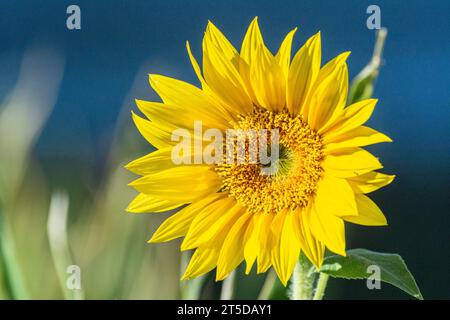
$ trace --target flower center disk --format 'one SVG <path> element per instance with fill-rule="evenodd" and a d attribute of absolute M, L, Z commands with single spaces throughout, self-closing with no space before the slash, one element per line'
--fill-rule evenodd
<path fill-rule="evenodd" d="M 284 209 L 294 209 L 298 207 L 306 207 L 309 201 L 316 191 L 317 183 L 321 177 L 323 171 L 321 164 L 323 157 L 321 137 L 303 120 L 302 116 L 291 116 L 287 110 L 276 112 L 255 108 L 251 114 L 240 117 L 234 129 L 257 132 L 259 138 L 264 129 L 268 131 L 273 129 L 278 130 L 279 154 L 276 173 L 269 175 L 262 173 L 262 168 L 269 166 L 258 161 L 254 162 L 249 161 L 217 164 L 216 169 L 217 173 L 222 177 L 222 191 L 227 192 L 249 211 L 255 213 L 275 213 Z M 250 142 L 245 145 L 247 150 L 246 157 L 248 158 Z"/>

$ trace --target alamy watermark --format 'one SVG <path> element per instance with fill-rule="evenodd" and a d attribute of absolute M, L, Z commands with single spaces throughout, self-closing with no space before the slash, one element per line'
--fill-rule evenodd
<path fill-rule="evenodd" d="M 178 142 L 172 149 L 171 158 L 173 163 L 177 165 L 196 164 L 261 164 L 261 175 L 275 175 L 278 170 L 280 149 L 279 140 L 279 129 L 262 129 L 258 130 L 228 129 L 224 132 L 215 128 L 208 129 L 203 132 L 202 121 L 194 121 L 193 132 L 183 128 L 176 129 L 172 132 L 171 141 Z"/>
<path fill-rule="evenodd" d="M 69 5 L 66 10 L 66 13 L 69 15 L 66 20 L 66 25 L 67 29 L 72 30 L 80 30 L 81 28 L 81 10 L 79 6 L 77 5 Z"/>
<path fill-rule="evenodd" d="M 370 15 L 367 19 L 366 21 L 366 25 L 369 30 L 374 30 L 374 29 L 378 30 L 381 29 L 381 10 L 379 6 L 377 5 L 371 5 L 367 7 L 366 13 Z"/>
<path fill-rule="evenodd" d="M 367 273 L 370 274 L 366 281 L 367 288 L 370 290 L 377 289 L 377 290 L 381 289 L 381 270 L 379 266 L 377 265 L 371 265 L 367 267 Z"/>
<path fill-rule="evenodd" d="M 67 276 L 68 274 L 66 281 L 66 286 L 68 290 L 81 290 L 81 270 L 79 266 L 77 265 L 69 265 L 66 270 Z"/>

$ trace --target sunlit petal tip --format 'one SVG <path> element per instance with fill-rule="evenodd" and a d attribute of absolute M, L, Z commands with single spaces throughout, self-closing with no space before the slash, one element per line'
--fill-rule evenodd
<path fill-rule="evenodd" d="M 351 53 L 351 51 L 345 51 L 347 52 L 342 52 L 344 53 L 340 54 L 339 59 L 341 63 L 342 61 L 342 63 L 346 61 L 350 55 Z"/>
<path fill-rule="evenodd" d="M 180 245 L 180 252 L 184 252 L 189 250 L 194 249 L 194 247 L 188 246 L 181 247 Z"/>
<path fill-rule="evenodd" d="M 124 210 L 126 214 L 129 214 L 132 213 L 130 214 L 137 213 L 135 212 L 131 209 L 128 207 L 127 206 Z"/>
<path fill-rule="evenodd" d="M 251 31 L 258 33 L 256 34 L 261 34 L 258 21 L 258 17 L 256 16 L 251 22 L 248 28 L 247 33 L 249 33 Z"/>
<path fill-rule="evenodd" d="M 289 277 L 288 279 L 282 278 L 284 279 L 280 278 L 279 278 L 284 287 L 286 287 L 289 280 Z"/>
<path fill-rule="evenodd" d="M 180 281 L 184 281 L 189 280 L 188 275 L 187 277 L 184 273 L 183 275 L 180 279 Z"/>
<path fill-rule="evenodd" d="M 140 177 L 134 180 L 129 183 L 128 182 L 128 186 L 135 187 L 143 184 L 143 178 L 145 177 Z"/>
<path fill-rule="evenodd" d="M 195 278 L 195 275 L 194 277 L 192 276 L 193 272 L 193 270 L 192 269 L 188 267 L 185 271 L 183 275 L 181 276 L 180 281 L 184 281 L 191 280 L 193 278 Z"/>
<path fill-rule="evenodd" d="M 252 269 L 254 263 L 246 263 L 246 267 L 245 272 L 246 275 L 249 275 Z"/>
<path fill-rule="evenodd" d="M 135 102 L 138 107 L 145 103 L 147 102 L 144 100 L 139 99 L 135 99 Z"/>
<path fill-rule="evenodd" d="M 138 109 L 142 111 L 142 107 L 145 102 L 144 100 L 135 99 L 135 103 L 138 108 Z"/>
<path fill-rule="evenodd" d="M 131 171 L 130 169 L 133 167 L 133 163 L 136 161 L 132 161 L 128 163 L 123 166 L 124 168 Z"/>
<path fill-rule="evenodd" d="M 193 249 L 196 247 L 192 246 L 190 242 L 186 242 L 184 239 L 180 246 L 180 250 L 181 252 Z"/>
<path fill-rule="evenodd" d="M 128 213 L 137 213 L 137 211 L 133 204 L 131 203 L 125 208 L 125 212 Z"/>
<path fill-rule="evenodd" d="M 215 280 L 216 282 L 223 281 L 228 275 L 229 274 L 225 274 L 219 270 L 216 270 L 216 275 Z"/>
<path fill-rule="evenodd" d="M 158 84 L 159 80 L 159 79 L 161 76 L 157 74 L 150 74 L 148 75 L 149 79 L 149 82 L 152 88 L 156 90 L 154 86 Z"/>
<path fill-rule="evenodd" d="M 136 181 L 137 180 L 133 181 L 127 184 L 127 186 L 134 187 L 136 185 L 135 181 L 136 183 Z"/>
<path fill-rule="evenodd" d="M 319 261 L 311 261 L 311 262 L 317 270 L 320 269 L 321 265 L 323 264 L 323 260 Z"/>
<path fill-rule="evenodd" d="M 216 26 L 214 24 L 211 20 L 208 20 L 206 29 L 206 33 L 210 33 L 210 32 L 214 33 L 216 32 L 220 32 L 219 28 Z"/>

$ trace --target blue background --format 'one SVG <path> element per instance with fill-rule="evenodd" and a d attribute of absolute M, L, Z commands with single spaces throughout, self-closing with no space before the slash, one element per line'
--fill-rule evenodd
<path fill-rule="evenodd" d="M 1 1 L 0 6 L 0 96 L 11 90 L 16 79 L 23 54 L 28 47 L 37 43 L 52 45 L 65 56 L 66 62 L 64 77 L 55 109 L 36 147 L 36 151 L 44 165 L 53 161 L 81 162 L 93 168 L 100 165 L 107 151 L 122 108 L 126 110 L 124 121 L 130 122 L 127 111 L 135 108 L 133 98 L 156 99 L 148 84 L 147 73 L 159 73 L 197 83 L 185 50 L 185 41 L 189 40 L 196 56 L 200 57 L 201 40 L 208 19 L 214 22 L 238 48 L 250 21 L 257 15 L 267 44 L 275 51 L 285 34 L 296 26 L 300 27 L 295 39 L 296 49 L 310 36 L 320 30 L 322 34 L 323 61 L 328 60 L 342 51 L 352 50 L 348 61 L 351 78 L 370 60 L 374 42 L 374 31 L 366 29 L 366 9 L 371 3 L 381 7 L 382 26 L 387 27 L 389 32 L 384 53 L 384 62 L 374 95 L 380 100 L 370 124 L 393 138 L 394 143 L 371 148 L 385 164 L 385 171 L 397 174 L 397 179 L 390 187 L 375 194 L 373 198 L 380 203 L 391 225 L 386 228 L 370 228 L 348 227 L 348 248 L 361 247 L 402 254 L 415 276 L 426 298 L 450 297 L 450 128 L 450 1 L 304 1 L 190 1 Z M 343 286 L 339 279 L 330 286 L 336 297 L 359 298 L 404 298 L 403 294 L 385 285 L 381 293 L 368 291 L 362 281 Z M 66 29 L 66 7 L 74 3 L 81 7 L 82 28 L 79 32 Z"/>

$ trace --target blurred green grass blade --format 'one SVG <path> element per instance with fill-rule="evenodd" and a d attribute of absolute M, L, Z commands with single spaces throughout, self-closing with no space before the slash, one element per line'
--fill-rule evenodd
<path fill-rule="evenodd" d="M 0 260 L 4 286 L 7 293 L 10 299 L 29 299 L 29 298 L 23 279 L 20 267 L 15 256 L 15 247 L 9 226 L 6 220 L 6 216 L 0 203 Z"/>
<path fill-rule="evenodd" d="M 67 193 L 63 192 L 53 192 L 51 199 L 47 227 L 49 242 L 53 260 L 60 284 L 62 290 L 64 294 L 65 299 L 76 300 L 84 299 L 84 294 L 82 288 L 78 289 L 69 289 L 66 282 L 67 280 L 67 268 L 73 264 L 68 242 L 67 227 L 67 221 L 69 206 L 69 198 Z"/>
<path fill-rule="evenodd" d="M 371 60 L 352 81 L 350 87 L 348 100 L 348 104 L 352 104 L 359 101 L 372 97 L 376 80 L 378 76 L 381 64 L 382 58 L 382 54 L 387 34 L 387 29 L 383 28 L 377 32 L 374 50 Z"/>
<path fill-rule="evenodd" d="M 234 297 L 234 291 L 236 274 L 236 270 L 233 270 L 228 277 L 223 280 L 222 283 L 221 293 L 220 300 L 232 300 Z"/>
<path fill-rule="evenodd" d="M 24 176 L 29 160 L 32 147 L 42 130 L 56 102 L 59 86 L 62 78 L 64 62 L 58 51 L 50 47 L 40 46 L 34 46 L 27 50 L 23 58 L 17 82 L 13 90 L 1 104 L 0 109 L 0 198 L 7 208 L 17 195 L 19 188 Z"/>
<path fill-rule="evenodd" d="M 277 289 L 276 279 L 276 275 L 274 271 L 270 269 L 267 273 L 266 278 L 258 296 L 257 300 L 269 300 L 273 297 L 275 292 Z"/>
<path fill-rule="evenodd" d="M 17 232 L 16 204 L 22 199 L 21 188 L 30 160 L 31 150 L 43 127 L 56 101 L 59 85 L 62 78 L 64 61 L 58 51 L 53 48 L 39 45 L 30 47 L 25 53 L 21 65 L 17 82 L 14 88 L 2 103 L 0 107 L 0 207 L 0 240 L 0 259 L 2 274 L 4 279 L 3 283 L 10 298 L 15 299 L 29 299 L 29 293 L 25 285 L 24 277 L 19 262 L 20 252 L 26 252 L 25 246 L 16 246 L 13 235 L 13 229 Z"/>

